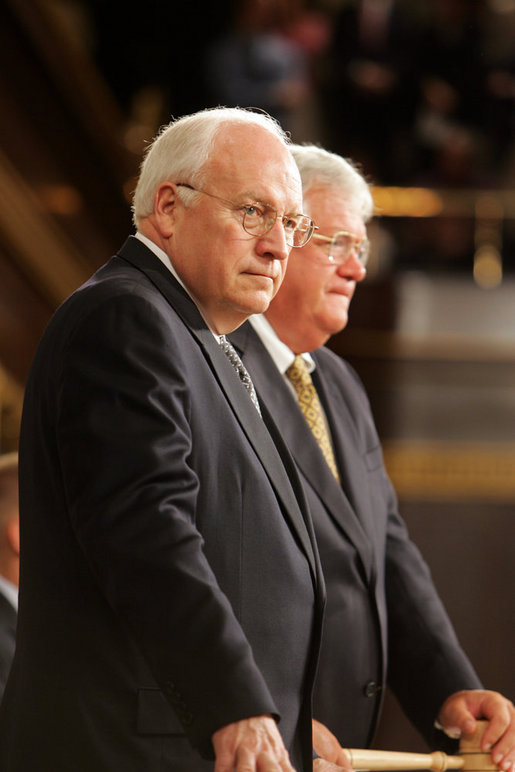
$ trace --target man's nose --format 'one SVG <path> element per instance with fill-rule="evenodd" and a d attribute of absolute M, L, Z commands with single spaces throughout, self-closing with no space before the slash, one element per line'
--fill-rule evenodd
<path fill-rule="evenodd" d="M 353 248 L 352 250 L 345 260 L 338 266 L 337 271 L 339 275 L 344 276 L 358 282 L 364 279 L 366 275 L 366 269 L 359 259 L 356 249 Z"/>
<path fill-rule="evenodd" d="M 292 248 L 287 242 L 286 230 L 280 217 L 278 217 L 271 228 L 265 234 L 259 238 L 258 245 L 258 249 L 261 254 L 269 253 L 272 259 L 286 260 L 288 257 Z"/>

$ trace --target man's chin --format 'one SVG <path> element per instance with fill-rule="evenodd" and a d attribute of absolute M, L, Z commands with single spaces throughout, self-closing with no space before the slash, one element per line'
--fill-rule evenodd
<path fill-rule="evenodd" d="M 258 295 L 247 296 L 243 298 L 240 297 L 237 302 L 226 304 L 219 327 L 223 326 L 227 329 L 218 329 L 219 333 L 232 331 L 243 324 L 250 316 L 263 313 L 267 310 L 271 301 L 272 297 L 271 293 L 261 293 Z"/>
<path fill-rule="evenodd" d="M 348 320 L 348 314 L 339 314 L 339 315 L 329 320 L 326 326 L 326 330 L 329 337 L 339 333 L 347 326 Z"/>
<path fill-rule="evenodd" d="M 248 303 L 245 304 L 246 308 L 249 312 L 249 315 L 264 313 L 268 308 L 275 294 L 275 291 L 264 290 L 248 298 Z"/>

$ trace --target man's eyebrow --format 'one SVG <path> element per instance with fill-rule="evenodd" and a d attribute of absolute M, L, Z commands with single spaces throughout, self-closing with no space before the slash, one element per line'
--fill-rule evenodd
<path fill-rule="evenodd" d="M 239 198 L 243 201 L 251 201 L 257 203 L 268 203 L 266 199 L 258 195 L 253 191 L 243 191 Z"/>
<path fill-rule="evenodd" d="M 268 197 L 262 196 L 251 190 L 248 190 L 241 193 L 237 200 L 241 202 L 241 204 L 250 203 L 258 203 L 270 206 L 277 210 L 277 206 L 270 201 Z M 299 213 L 301 209 L 293 207 L 284 213 L 289 214 Z"/>

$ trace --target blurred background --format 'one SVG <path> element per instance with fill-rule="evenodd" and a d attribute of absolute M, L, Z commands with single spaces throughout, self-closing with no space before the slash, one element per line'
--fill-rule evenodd
<path fill-rule="evenodd" d="M 356 367 L 368 391 L 403 516 L 427 560 L 462 641 L 486 686 L 515 699 L 515 170 L 515 0 L 210 0 L 148 0 L 142 5 L 112 0 L 2 0 L 0 39 L 0 453 L 17 449 L 24 384 L 37 342 L 54 308 L 116 250 L 131 229 L 129 205 L 145 143 L 172 117 L 218 104 L 260 107 L 277 117 L 296 142 L 311 141 L 359 162 L 372 185 L 377 214 L 370 228 L 372 255 L 368 277 L 355 294 L 348 327 L 329 344 Z M 417 750 L 425 748 L 389 693 L 375 747 Z"/>

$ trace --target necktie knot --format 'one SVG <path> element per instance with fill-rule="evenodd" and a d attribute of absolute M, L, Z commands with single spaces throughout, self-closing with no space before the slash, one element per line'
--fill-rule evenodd
<path fill-rule="evenodd" d="M 257 411 L 261 416 L 261 411 L 258 398 L 253 384 L 249 374 L 235 348 L 227 339 L 225 335 L 220 336 L 219 344 L 226 355 L 248 393 Z"/>
<path fill-rule="evenodd" d="M 297 355 L 294 360 L 294 361 L 285 372 L 294 385 L 297 383 L 303 387 L 312 387 L 313 385 L 311 375 L 306 361 L 302 355 Z"/>

